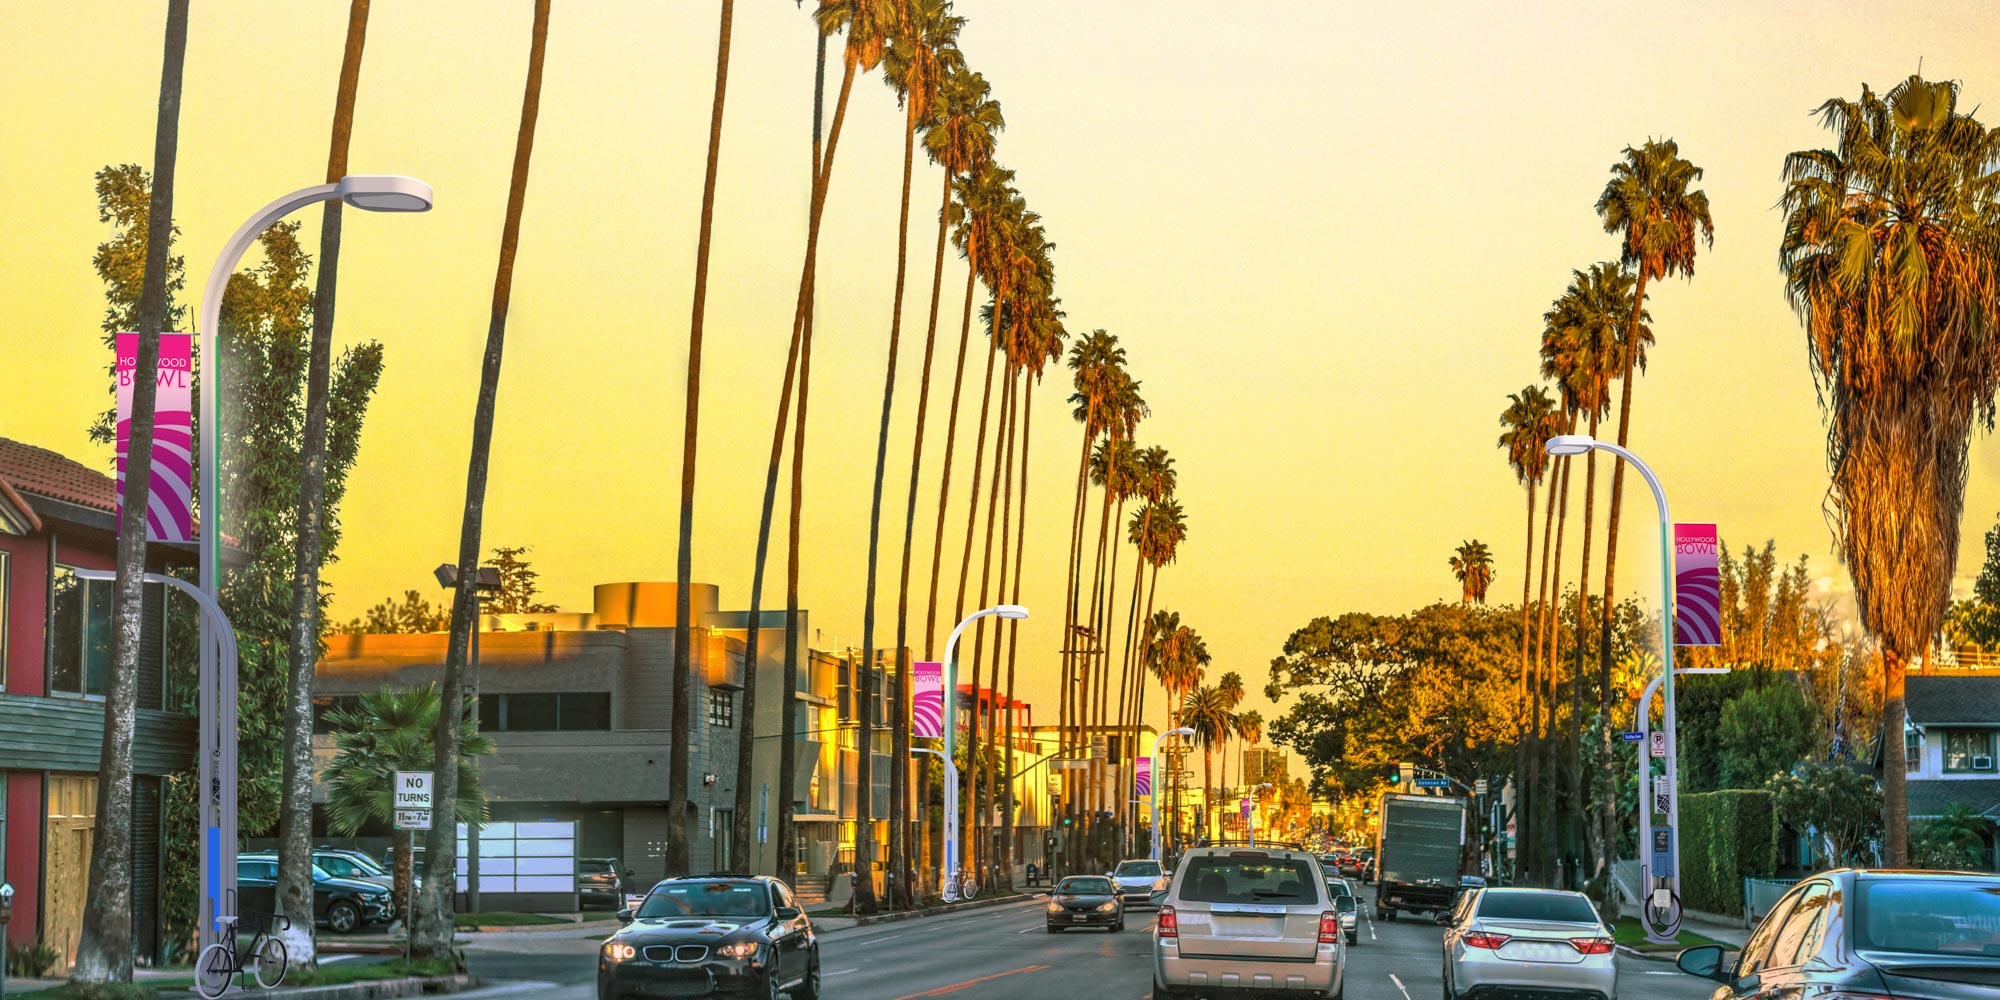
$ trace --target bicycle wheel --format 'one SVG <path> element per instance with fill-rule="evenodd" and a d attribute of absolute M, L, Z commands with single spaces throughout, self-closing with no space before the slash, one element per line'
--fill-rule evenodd
<path fill-rule="evenodd" d="M 261 988 L 270 989 L 277 987 L 282 981 L 287 970 L 287 956 L 283 943 L 274 938 L 265 938 L 255 951 L 252 959 L 255 963 L 254 977 Z"/>
<path fill-rule="evenodd" d="M 221 997 L 228 989 L 236 972 L 234 951 L 221 943 L 215 943 L 202 950 L 195 964 L 195 985 L 201 996 L 214 1000 Z"/>
<path fill-rule="evenodd" d="M 961 880 L 960 893 L 961 898 L 965 900 L 971 900 L 975 898 L 979 888 L 977 880 L 968 874 Z"/>

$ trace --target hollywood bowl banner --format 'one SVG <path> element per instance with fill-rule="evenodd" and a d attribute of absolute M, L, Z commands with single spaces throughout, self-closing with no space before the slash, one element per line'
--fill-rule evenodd
<path fill-rule="evenodd" d="M 192 335 L 165 333 L 160 336 L 159 360 L 149 503 L 146 516 L 148 541 L 185 542 L 193 541 Z M 116 459 L 119 514 L 121 518 L 138 350 L 138 333 L 116 333 Z"/>
<path fill-rule="evenodd" d="M 939 662 L 915 662 L 913 666 L 912 708 L 913 716 L 912 736 L 919 738 L 943 738 L 944 699 L 943 666 Z"/>
<path fill-rule="evenodd" d="M 1153 759 L 1141 756 L 1135 760 L 1134 797 L 1148 796 L 1152 795 L 1152 783 Z"/>
<path fill-rule="evenodd" d="M 1714 646 L 1720 644 L 1720 608 L 1717 525 L 1713 524 L 1675 524 L 1674 529 L 1675 588 L 1675 644 L 1686 646 Z"/>

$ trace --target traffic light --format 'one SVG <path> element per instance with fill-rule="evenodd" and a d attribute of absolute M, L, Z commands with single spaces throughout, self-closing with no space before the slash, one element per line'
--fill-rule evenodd
<path fill-rule="evenodd" d="M 1072 826 L 1074 822 L 1074 818 L 1070 816 L 1064 816 L 1062 820 L 1062 826 L 1066 828 Z"/>

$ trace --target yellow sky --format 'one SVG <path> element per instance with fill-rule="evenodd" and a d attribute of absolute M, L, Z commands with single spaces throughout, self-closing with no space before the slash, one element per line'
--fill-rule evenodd
<path fill-rule="evenodd" d="M 1523 499 L 1493 442 L 1505 396 L 1534 378 L 1540 312 L 1577 268 L 1614 253 L 1590 206 L 1621 146 L 1669 135 L 1704 169 L 1718 236 L 1692 281 L 1656 285 L 1649 303 L 1660 342 L 1636 394 L 1631 446 L 1655 462 L 1681 519 L 1718 521 L 1734 545 L 1769 537 L 1835 575 L 1823 515 L 1823 438 L 1802 340 L 1775 269 L 1781 156 L 1823 140 L 1808 112 L 1827 97 L 1890 85 L 1916 67 L 1964 81 L 1969 106 L 2000 96 L 2000 23 L 1985 4 L 1564 4 L 1207 4 L 960 0 L 967 58 L 989 78 L 1010 122 L 999 151 L 1056 243 L 1059 287 L 1072 331 L 1103 327 L 1121 336 L 1154 411 L 1140 437 L 1175 454 L 1191 538 L 1160 592 L 1255 689 L 1287 633 L 1315 614 L 1361 609 L 1391 613 L 1457 594 L 1444 560 L 1461 538 L 1487 539 L 1497 556 L 1496 598 L 1519 600 Z M 595 581 L 672 578 L 689 294 L 714 54 L 714 4 L 555 1 L 539 136 L 516 275 L 488 504 L 487 542 L 530 545 L 554 600 L 582 609 Z M 389 358 L 351 484 L 334 614 L 346 618 L 386 594 L 429 585 L 428 568 L 455 553 L 473 400 L 525 60 L 529 3 L 378 1 L 373 14 L 353 139 L 353 170 L 415 174 L 436 185 L 438 209 L 423 217 L 352 217 L 345 234 L 337 341 L 381 338 Z M 105 401 L 92 171 L 151 156 L 163 4 L 0 4 L 0 433 L 106 464 L 83 430 Z M 779 0 L 738 4 L 709 305 L 695 572 L 743 606 L 764 461 L 803 238 L 813 42 L 804 13 Z M 893 275 L 901 116 L 878 77 L 857 83 L 826 218 L 810 444 L 804 592 L 824 644 L 860 644 L 870 477 Z M 231 229 L 273 195 L 320 180 L 346 4 L 197 0 L 191 23 L 176 204 L 192 289 Z M 1050 383 L 1037 397 L 1023 688 L 1051 710 L 1075 430 Z M 922 166 L 915 184 L 912 279 L 886 506 L 880 642 L 888 642 L 938 174 Z M 1961 575 L 1976 573 L 1980 537 L 2000 502 L 2000 451 L 1985 437 L 1975 444 Z M 1619 591 L 1653 594 L 1658 564 L 1645 495 L 1631 492 Z M 948 262 L 945 315 L 956 318 L 963 271 Z M 918 536 L 928 539 L 937 482 L 927 473 Z M 935 392 L 929 470 L 937 469 L 944 396 Z"/>

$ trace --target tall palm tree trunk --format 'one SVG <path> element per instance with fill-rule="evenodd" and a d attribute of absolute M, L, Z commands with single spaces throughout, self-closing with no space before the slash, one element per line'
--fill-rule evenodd
<path fill-rule="evenodd" d="M 930 304 L 914 430 L 911 467 L 899 578 L 896 641 L 899 679 L 898 720 L 895 739 L 893 796 L 900 809 L 907 809 L 910 798 L 908 788 L 911 734 L 908 725 L 910 693 L 908 678 L 909 591 L 916 510 L 919 491 L 945 247 L 947 239 L 951 173 L 947 170 L 944 175 Z M 892 865 L 897 874 L 898 893 L 893 905 L 904 908 L 914 907 L 916 888 L 906 876 L 913 869 L 929 867 L 928 835 L 915 844 L 908 843 L 914 824 L 906 817 L 898 826 L 898 841 L 892 845 Z M 929 767 L 917 768 L 917 801 L 919 814 L 926 819 L 929 796 Z"/>
<path fill-rule="evenodd" d="M 897 261 L 884 387 L 872 489 L 868 553 L 863 614 L 863 658 L 865 666 L 859 676 L 863 703 L 872 704 L 875 659 L 875 628 L 882 500 L 900 340 L 900 332 L 907 271 L 909 204 L 913 165 L 916 101 L 906 101 L 905 137 L 897 239 Z M 888 815 L 892 879 L 903 871 L 902 839 L 898 832 L 903 812 L 897 796 L 902 784 L 895 777 L 906 757 L 899 753 L 893 757 Z M 864 873 L 872 872 L 875 852 L 873 825 L 865 815 L 857 825 L 857 864 Z M 872 779 L 872 715 L 863 712 L 860 731 L 864 746 L 859 758 L 862 784 Z M 907 749 L 907 736 L 896 712 L 891 716 L 892 746 Z M 899 648 L 895 655 L 899 708 L 901 686 L 907 683 L 908 663 Z M 872 890 L 857 897 L 857 913 L 872 914 L 877 904 Z M 862 790 L 862 802 L 870 794 Z"/>
<path fill-rule="evenodd" d="M 1604 595 L 1599 641 L 1600 751 L 1603 767 L 1599 768 L 1600 832 L 1604 847 L 1598 870 L 1607 870 L 1617 849 L 1618 818 L 1610 763 L 1614 750 L 1610 722 L 1612 702 L 1611 683 L 1615 580 L 1622 507 L 1622 490 L 1626 464 L 1621 457 L 1614 464 L 1608 510 Z M 1633 312 L 1630 320 L 1623 363 L 1618 439 L 1621 448 L 1627 444 L 1637 354 L 1644 311 L 1643 306 L 1648 274 L 1641 266 L 1636 280 Z M 1616 909 L 1618 896 L 1610 879 L 1605 879 L 1601 905 Z M 1663 608 L 1663 615 L 1672 616 L 1673 608 Z"/>
<path fill-rule="evenodd" d="M 1562 821 L 1563 840 L 1572 841 L 1581 835 L 1581 825 L 1588 819 L 1586 779 L 1581 761 L 1585 656 L 1590 647 L 1586 632 L 1589 618 L 1588 591 L 1593 536 L 1596 451 L 1585 457 L 1586 467 L 1582 560 L 1578 578 L 1577 631 L 1574 660 L 1570 676 L 1570 718 L 1565 740 L 1567 748 L 1563 755 L 1568 799 Z M 1593 412 L 1589 425 L 1589 434 L 1594 440 L 1598 427 L 1599 419 Z"/>
<path fill-rule="evenodd" d="M 426 837 L 427 870 L 448 873 L 456 869 L 458 766 L 468 644 L 477 616 L 476 584 L 493 425 L 516 252 L 534 142 L 549 21 L 550 0 L 536 0 L 529 61 L 474 421 L 450 632 L 434 746 L 434 822 Z M 409 938 L 413 958 L 457 960 L 453 949 L 455 878 L 437 877 L 427 880 L 418 898 Z"/>
<path fill-rule="evenodd" d="M 112 640 L 113 665 L 105 701 L 96 808 L 99 819 L 89 862 L 89 886 L 71 981 L 77 983 L 131 982 L 133 964 L 133 774 L 138 695 L 137 678 L 143 617 L 144 585 L 160 340 L 167 309 L 167 276 L 178 146 L 178 128 L 188 16 L 188 0 L 170 0 L 167 11 L 152 182 L 148 210 L 146 256 L 137 315 L 137 354 L 129 422 L 126 473 L 120 494 L 124 515 L 118 521 Z M 203 511 L 204 530 L 218 530 L 215 512 Z"/>
<path fill-rule="evenodd" d="M 1028 489 L 1029 449 L 1032 439 L 1032 402 L 1034 375 L 1023 370 L 1024 392 L 1019 494 L 1020 507 L 1017 531 L 1012 603 L 1017 605 L 1022 601 L 1021 582 L 1023 573 L 1028 522 Z M 1007 702 L 1004 744 L 1008 749 L 1001 759 L 1011 765 L 1016 737 L 1016 712 L 1014 701 L 1018 647 L 1018 621 L 1010 620 L 1007 625 L 1008 645 L 1006 692 Z M 1003 848 L 1001 856 L 1002 889 L 1012 889 L 1011 873 L 1014 861 L 1016 806 L 1012 775 L 1003 781 Z"/>
<path fill-rule="evenodd" d="M 699 228 L 689 336 L 689 352 L 683 437 L 677 566 L 676 625 L 673 674 L 675 705 L 673 724 L 687 724 L 686 702 L 691 696 L 691 627 L 692 545 L 698 438 L 701 358 L 715 191 L 726 94 L 734 0 L 721 0 L 715 80 Z M 731 838 L 731 872 L 747 873 L 755 869 L 750 857 L 753 846 L 751 781 L 738 780 L 734 803 L 735 826 L 727 833 Z M 737 773 L 744 775 L 754 774 L 754 760 L 758 671 L 755 658 L 745 658 Z M 749 642 L 754 643 L 760 623 L 754 617 L 749 623 Z"/>
<path fill-rule="evenodd" d="M 991 767 L 993 704 L 993 686 L 989 681 L 982 695 L 980 679 L 985 650 L 986 618 L 974 625 L 972 675 L 975 710 L 968 745 L 977 751 L 982 727 L 986 735 L 987 745 L 984 753 L 972 759 L 972 774 L 985 776 L 983 783 L 975 776 L 973 822 L 961 843 L 972 844 L 977 838 L 972 833 L 984 819 L 992 802 Z M 1007 444 L 1005 451 L 1010 453 L 1014 398 L 1011 370 L 1003 370 L 1001 408 L 994 438 L 993 474 L 990 482 L 977 608 L 988 607 L 992 583 L 994 528 L 1001 509 L 1001 479 L 1004 467 L 1002 442 Z M 989 862 L 989 842 L 981 842 L 971 854 L 980 863 Z"/>
<path fill-rule="evenodd" d="M 997 355 L 998 338 L 989 331 L 989 346 L 972 469 L 973 475 L 967 502 L 968 510 L 953 622 L 961 621 L 966 615 L 966 595 L 979 507 L 979 491 L 982 480 L 989 411 L 992 393 L 994 363 Z M 968 824 L 976 810 L 977 788 L 970 765 L 977 760 L 976 749 L 978 718 L 977 663 L 975 659 L 972 676 L 974 700 L 968 713 L 967 774 L 972 778 L 960 792 L 964 801 L 960 805 L 961 827 L 958 842 L 962 847 L 961 863 L 970 866 L 974 844 Z M 977 637 L 983 627 L 983 620 L 975 625 L 974 651 L 976 658 L 978 647 Z M 954 724 L 954 720 L 947 719 L 946 724 Z"/>
<path fill-rule="evenodd" d="M 1082 613 L 1080 592 L 1083 542 L 1087 520 L 1088 470 L 1096 410 L 1095 401 L 1086 399 L 1086 409 L 1071 520 L 1070 544 L 1066 566 L 1068 576 L 1062 651 L 1057 746 L 1071 746 L 1070 731 L 1074 690 L 1087 654 L 1080 651 L 1078 630 Z M 1065 770 L 1062 780 L 1067 791 L 1070 774 Z"/>
<path fill-rule="evenodd" d="M 1517 798 L 1514 810 L 1516 827 L 1514 865 L 1517 879 L 1532 868 L 1526 848 L 1531 825 L 1531 801 L 1534 795 L 1533 784 L 1539 772 L 1539 743 L 1541 736 L 1542 687 L 1546 676 L 1546 657 L 1550 654 L 1548 628 L 1552 611 L 1559 599 L 1550 595 L 1552 549 L 1556 540 L 1556 517 L 1559 495 L 1566 493 L 1566 476 L 1569 459 L 1562 456 L 1548 469 L 1551 491 L 1544 504 L 1544 527 L 1541 549 L 1541 564 L 1535 627 L 1535 644 L 1532 664 L 1528 673 L 1530 692 L 1526 727 L 1517 750 Z M 1559 559 L 1554 560 L 1558 577 L 1560 568 Z"/>
<path fill-rule="evenodd" d="M 781 789 L 776 826 L 778 872 L 787 879 L 795 877 L 798 866 L 793 818 L 797 779 L 797 686 L 801 636 L 798 589 L 802 462 L 795 453 L 791 471 L 787 550 L 787 590 L 784 657 L 782 673 L 779 784 Z M 795 311 L 792 341 L 767 478 L 753 588 L 750 620 L 761 623 L 759 605 L 769 531 L 788 405 L 793 389 L 791 378 L 796 367 L 801 395 L 800 408 L 805 409 L 804 386 L 809 385 L 810 357 L 805 349 L 809 325 L 815 313 L 816 291 L 809 275 L 804 283 L 804 309 Z M 815 29 L 816 50 L 811 157 L 809 166 L 810 190 L 819 192 L 824 163 L 821 132 L 826 61 L 826 36 Z M 803 442 L 803 426 L 794 429 L 795 440 Z M 809 228 L 814 217 L 813 198 L 809 198 Z M 754 657 L 755 644 L 748 651 Z"/>
<path fill-rule="evenodd" d="M 290 960 L 306 970 L 316 969 L 316 946 L 311 930 L 314 910 L 311 860 L 313 679 L 320 656 L 320 587 L 332 331 L 341 237 L 342 204 L 338 199 L 325 202 L 309 351 L 305 412 L 301 440 L 292 603 L 290 612 L 279 831 L 279 865 L 275 899 L 277 912 L 289 918 L 289 927 L 277 933 Z M 369 0 L 352 0 L 336 96 L 326 180 L 334 184 L 346 175 L 354 106 L 369 14 Z"/>
<path fill-rule="evenodd" d="M 985 759 L 988 793 L 988 816 L 997 810 L 1001 800 L 1001 781 L 1006 769 L 1007 758 L 1005 749 L 994 751 L 995 746 L 1005 747 L 1000 738 L 1000 726 L 1008 709 L 1001 699 L 999 678 L 1001 657 L 1000 650 L 1006 632 L 996 621 L 989 671 L 989 688 L 994 693 L 988 703 L 987 738 L 989 753 Z M 1015 448 L 1020 420 L 1020 397 L 1013 380 L 1014 371 L 1006 372 L 1009 394 L 1013 399 L 1006 436 L 1005 484 L 1000 487 L 1002 511 L 999 536 L 1000 568 L 994 593 L 996 602 L 1006 592 L 1010 568 L 1008 541 L 1011 529 Z M 1000 866 L 1005 855 L 1004 843 L 1000 850 L 989 852 L 988 861 L 995 867 L 990 877 L 996 884 L 1001 877 Z M 994 828 L 1000 824 L 988 819 Z"/>

